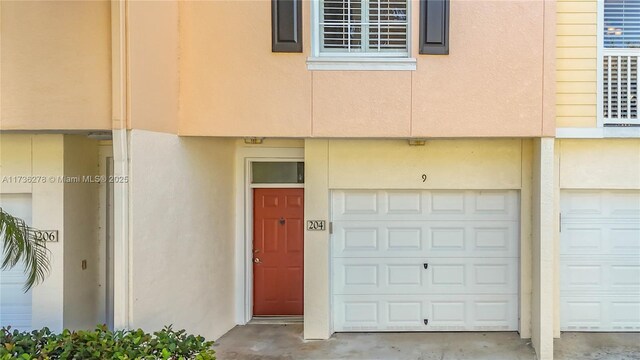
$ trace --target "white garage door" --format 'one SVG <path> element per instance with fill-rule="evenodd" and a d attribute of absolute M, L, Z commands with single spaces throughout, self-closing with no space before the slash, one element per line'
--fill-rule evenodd
<path fill-rule="evenodd" d="M 24 268 L 21 264 L 11 269 L 0 271 L 0 326 L 6 326 L 10 325 L 13 329 L 26 330 L 31 330 L 32 310 L 32 294 L 29 290 L 26 294 L 23 289 L 25 279 Z M 27 224 L 31 224 L 31 198 L 30 194 L 0 194 L 0 207 L 12 215 L 23 219 Z"/>
<path fill-rule="evenodd" d="M 561 291 L 561 329 L 567 331 L 640 331 L 640 191 L 563 191 L 561 195 L 561 267 L 560 271 Z"/>
<path fill-rule="evenodd" d="M 519 214 L 518 193 L 514 191 L 349 191 L 333 191 L 332 198 L 332 297 L 334 331 L 494 331 L 517 330 L 518 307 L 519 241 Z"/>

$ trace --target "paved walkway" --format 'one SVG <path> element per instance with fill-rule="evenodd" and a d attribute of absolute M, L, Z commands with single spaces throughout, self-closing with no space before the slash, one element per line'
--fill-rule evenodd
<path fill-rule="evenodd" d="M 327 360 L 341 359 L 368 360 L 535 360 L 536 356 L 528 340 L 521 340 L 516 332 L 466 333 L 339 333 L 325 341 L 306 341 L 302 339 L 302 324 L 277 325 L 269 324 L 252 324 L 244 326 L 237 326 L 217 341 L 215 348 L 219 360 L 300 360 L 304 359 Z M 561 339 L 555 339 L 555 360 L 640 360 L 640 333 L 618 334 L 564 333 Z"/>

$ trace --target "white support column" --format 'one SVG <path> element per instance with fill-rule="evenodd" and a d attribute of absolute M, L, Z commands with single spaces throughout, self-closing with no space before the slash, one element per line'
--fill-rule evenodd
<path fill-rule="evenodd" d="M 129 172 L 129 133 L 127 129 L 128 108 L 127 103 L 127 65 L 126 0 L 111 1 L 112 57 L 112 111 L 114 176 L 118 178 L 128 178 L 127 182 L 114 182 L 114 232 L 113 236 L 114 246 L 114 316 L 113 323 L 115 328 L 122 329 L 129 327 L 131 317 L 130 296 L 130 263 L 129 198 L 128 194 L 130 185 Z"/>
<path fill-rule="evenodd" d="M 561 140 L 556 140 L 555 143 L 556 144 L 554 158 L 554 202 L 555 206 L 554 213 L 554 276 L 554 338 L 560 338 L 561 334 L 560 325 L 560 224 L 560 166 Z"/>
<path fill-rule="evenodd" d="M 533 273 L 532 296 L 532 343 L 539 360 L 553 360 L 554 314 L 554 268 L 555 204 L 555 190 L 554 186 L 555 168 L 554 138 L 540 138 L 534 140 L 532 205 L 533 213 L 532 227 Z"/>
<path fill-rule="evenodd" d="M 519 325 L 520 337 L 527 339 L 531 338 L 531 317 L 532 313 L 531 309 L 532 291 L 532 193 L 532 181 L 533 141 L 529 139 L 522 139 L 521 184 L 521 210 L 520 251 L 520 323 Z"/>
<path fill-rule="evenodd" d="M 330 308 L 330 235 L 328 230 L 324 231 L 305 231 L 304 242 L 304 339 L 327 339 L 331 336 Z M 307 139 L 305 144 L 305 225 L 308 219 L 329 221 L 328 159 L 328 140 Z"/>

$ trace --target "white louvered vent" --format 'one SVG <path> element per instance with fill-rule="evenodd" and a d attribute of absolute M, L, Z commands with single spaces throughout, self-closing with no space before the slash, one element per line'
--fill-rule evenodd
<path fill-rule="evenodd" d="M 408 16 L 407 0 L 322 0 L 321 5 L 320 24 L 321 52 L 336 55 L 365 55 L 404 56 L 408 55 L 407 44 Z"/>
<path fill-rule="evenodd" d="M 640 57 L 640 0 L 604 0 L 603 48 L 601 61 L 603 78 L 602 85 L 602 114 L 605 125 L 635 125 L 640 124 L 638 116 L 638 65 Z"/>
<path fill-rule="evenodd" d="M 638 116 L 638 66 L 639 56 L 627 55 L 609 55 L 605 54 L 603 61 L 603 111 L 604 119 L 606 124 L 640 124 Z"/>

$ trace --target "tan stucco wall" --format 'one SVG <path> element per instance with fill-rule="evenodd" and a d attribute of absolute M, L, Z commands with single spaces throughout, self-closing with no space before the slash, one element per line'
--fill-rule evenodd
<path fill-rule="evenodd" d="M 0 1 L 0 73 L 0 129 L 111 129 L 110 2 L 105 0 L 93 1 L 13 1 Z"/>
<path fill-rule="evenodd" d="M 93 329 L 97 323 L 104 322 L 105 308 L 100 306 L 104 302 L 99 297 L 101 280 L 99 276 L 104 274 L 100 268 L 105 265 L 99 258 L 99 207 L 98 194 L 99 187 L 98 183 L 79 183 L 69 182 L 64 184 L 64 225 L 65 229 L 64 254 L 64 326 L 73 329 Z M 98 167 L 98 141 L 79 135 L 64 135 L 64 172 L 66 177 L 98 176 L 99 172 Z M 87 268 L 82 270 L 82 260 L 86 260 Z"/>
<path fill-rule="evenodd" d="M 559 170 L 560 188 L 565 189 L 640 189 L 640 139 L 597 139 L 575 140 L 564 139 L 558 140 L 560 155 L 560 166 Z"/>
<path fill-rule="evenodd" d="M 234 140 L 228 139 L 184 138 L 169 134 L 132 129 L 130 136 L 130 157 L 129 218 L 131 250 L 130 258 L 131 328 L 159 329 L 171 323 L 176 328 L 203 335 L 209 339 L 216 339 L 235 325 L 234 310 Z"/>
<path fill-rule="evenodd" d="M 406 140 L 344 140 L 306 139 L 305 144 L 305 219 L 329 219 L 329 199 L 331 189 L 515 189 L 521 192 L 521 303 L 521 337 L 530 337 L 531 301 L 531 207 L 532 145 L 530 140 L 509 139 L 491 140 L 428 140 L 425 146 L 409 146 Z M 331 334 L 329 297 L 330 291 L 329 250 L 330 239 L 328 232 L 305 231 L 305 338 L 324 339 Z M 427 174 L 428 180 L 422 183 L 422 173 Z"/>
<path fill-rule="evenodd" d="M 419 1 L 412 0 L 412 55 L 417 58 L 417 71 L 375 72 L 335 71 L 307 71 L 305 61 L 311 54 L 310 1 L 303 1 L 304 53 L 288 54 L 271 52 L 270 1 L 233 1 L 181 2 L 180 36 L 181 46 L 181 116 L 179 133 L 184 135 L 369 137 L 534 136 L 553 132 L 554 117 L 542 110 L 554 107 L 544 102 L 543 90 L 554 92 L 544 84 L 551 84 L 554 77 L 544 56 L 555 52 L 553 42 L 545 41 L 550 34 L 543 30 L 545 7 L 549 1 L 477 1 L 455 0 L 451 2 L 451 54 L 446 56 L 426 56 L 417 54 L 418 45 Z"/>
<path fill-rule="evenodd" d="M 178 128 L 179 76 L 178 1 L 129 1 L 127 22 L 128 28 L 128 59 L 129 105 L 128 128 L 148 130 L 171 133 L 177 133 Z"/>
<path fill-rule="evenodd" d="M 126 128 L 201 136 L 376 137 L 535 136 L 552 132 L 554 119 L 545 100 L 554 76 L 551 63 L 545 60 L 555 50 L 547 40 L 555 30 L 544 26 L 554 14 L 547 10 L 553 2 L 541 1 L 498 2 L 455 0 L 451 4 L 451 54 L 446 56 L 417 56 L 418 40 L 419 0 L 412 0 L 412 25 L 411 52 L 417 59 L 417 71 L 387 72 L 307 71 L 306 60 L 311 54 L 310 1 L 303 1 L 304 52 L 297 54 L 271 53 L 270 0 L 228 1 L 180 2 L 127 2 L 126 34 L 120 38 L 121 18 L 113 18 L 108 1 L 2 2 L 2 129 L 106 129 L 122 126 L 111 122 L 111 75 L 126 71 L 126 116 L 114 111 L 114 118 L 126 117 Z M 129 66 L 123 70 L 117 62 L 124 56 Z M 116 91 L 114 104 L 119 104 L 122 91 Z"/>
<path fill-rule="evenodd" d="M 572 0 L 558 0 L 557 9 L 557 84 L 556 107 L 557 115 L 556 122 L 558 127 L 595 127 L 597 123 L 596 118 L 597 88 L 597 0 L 576 1 Z"/>
<path fill-rule="evenodd" d="M 418 70 L 412 74 L 412 136 L 433 136 L 437 137 L 458 136 L 480 137 L 485 136 L 532 136 L 549 135 L 554 119 L 550 117 L 543 118 L 544 55 L 545 51 L 553 53 L 553 43 L 544 44 L 544 7 L 554 1 L 480 1 L 452 0 L 451 5 L 450 54 L 446 56 L 426 56 L 417 54 L 419 21 L 418 10 L 413 12 L 413 50 L 418 62 Z M 419 2 L 414 0 L 412 4 L 415 10 L 419 9 Z M 547 77 L 553 73 L 553 69 L 547 69 Z M 552 77 L 545 80 L 550 83 L 554 82 Z"/>
<path fill-rule="evenodd" d="M 305 339 L 327 339 L 331 334 L 330 267 L 330 251 L 328 234 L 324 232 L 317 232 L 305 231 L 304 240 L 304 335 Z M 329 203 L 328 182 L 329 178 L 328 163 L 328 152 L 329 140 L 305 140 L 305 207 L 304 211 L 305 221 L 311 219 L 324 219 L 329 220 Z"/>
<path fill-rule="evenodd" d="M 304 28 L 304 38 L 305 54 L 271 53 L 271 2 L 263 0 L 255 1 L 180 1 L 181 13 L 180 30 L 181 52 L 181 110 L 180 133 L 187 135 L 303 136 L 311 134 L 311 85 L 312 75 L 306 68 L 305 62 L 310 48 L 308 26 Z M 309 1 L 303 1 L 304 22 L 308 25 L 310 14 Z"/>
<path fill-rule="evenodd" d="M 64 269 L 63 265 L 65 241 L 64 222 L 64 185 L 59 181 L 50 182 L 48 176 L 58 177 L 64 175 L 64 142 L 63 135 L 32 135 L 0 134 L 0 178 L 7 176 L 47 176 L 47 182 L 29 183 L 22 182 L 16 183 L 0 183 L 0 203 L 2 194 L 30 193 L 32 201 L 32 226 L 39 229 L 50 230 L 58 230 L 59 241 L 46 244 L 51 256 L 50 267 L 50 274 L 43 283 L 33 288 L 32 292 L 33 300 L 32 327 L 39 328 L 46 326 L 55 332 L 63 329 L 63 303 Z"/>

